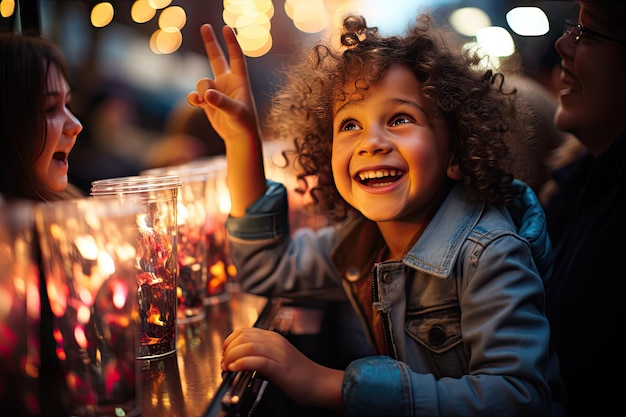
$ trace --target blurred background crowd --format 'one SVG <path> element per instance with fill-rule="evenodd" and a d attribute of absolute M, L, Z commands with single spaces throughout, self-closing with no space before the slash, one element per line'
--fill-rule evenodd
<path fill-rule="evenodd" d="M 138 174 L 143 169 L 174 164 L 198 157 L 223 154 L 223 145 L 200 110 L 187 105 L 186 96 L 198 79 L 211 74 L 199 33 L 200 24 L 207 22 L 219 27 L 227 23 L 237 28 L 239 39 L 248 58 L 252 84 L 262 119 L 282 67 L 298 57 L 302 49 L 336 27 L 342 15 L 349 11 L 360 12 L 373 25 L 386 32 L 401 32 L 416 10 L 427 8 L 432 11 L 441 24 L 448 26 L 468 45 L 480 44 L 497 64 L 497 60 L 512 55 L 522 60 L 524 87 L 543 113 L 542 135 L 554 136 L 551 117 L 556 104 L 554 80 L 558 73 L 558 58 L 553 42 L 561 35 L 565 18 L 576 18 L 575 4 L 571 1 L 496 0 L 283 0 L 80 0 L 0 0 L 0 30 L 28 31 L 36 30 L 55 41 L 66 55 L 70 71 L 70 83 L 73 91 L 72 110 L 83 123 L 84 128 L 70 157 L 70 181 L 88 193 L 92 180 Z M 541 141 L 531 151 L 543 156 L 563 140 L 550 138 Z M 542 164 L 544 158 L 529 158 Z"/>

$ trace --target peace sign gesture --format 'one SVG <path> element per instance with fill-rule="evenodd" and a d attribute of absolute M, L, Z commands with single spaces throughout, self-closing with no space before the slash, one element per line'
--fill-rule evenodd
<path fill-rule="evenodd" d="M 224 141 L 226 147 L 228 184 L 231 196 L 231 215 L 242 216 L 245 212 L 245 208 L 263 194 L 266 188 L 261 143 L 261 137 L 256 108 L 251 89 L 245 57 L 231 27 L 224 26 L 222 31 L 227 47 L 230 60 L 227 59 L 210 24 L 203 24 L 200 29 L 206 52 L 214 75 L 214 79 L 202 78 L 197 82 L 196 89 L 188 94 L 187 99 L 191 105 L 202 108 L 215 130 Z"/>
<path fill-rule="evenodd" d="M 230 58 L 229 62 L 216 38 L 214 30 L 210 24 L 203 24 L 200 29 L 206 52 L 214 75 L 214 79 L 203 78 L 198 81 L 196 87 L 197 91 L 193 91 L 188 94 L 188 101 L 191 105 L 201 107 L 205 112 L 214 129 L 226 141 L 235 140 L 242 135 L 257 134 L 257 116 L 248 76 L 245 57 L 237 41 L 232 28 L 228 26 L 223 26 L 222 33 L 225 40 Z"/>

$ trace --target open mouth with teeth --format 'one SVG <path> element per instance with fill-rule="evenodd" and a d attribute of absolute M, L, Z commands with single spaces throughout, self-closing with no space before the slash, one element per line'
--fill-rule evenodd
<path fill-rule="evenodd" d="M 356 178 L 360 183 L 366 186 L 371 187 L 383 187 L 392 184 L 400 179 L 404 174 L 404 172 L 397 170 L 381 170 L 365 171 L 359 172 Z"/>

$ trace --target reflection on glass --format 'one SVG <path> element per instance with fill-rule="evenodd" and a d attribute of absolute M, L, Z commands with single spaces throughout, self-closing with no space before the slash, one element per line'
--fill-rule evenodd
<path fill-rule="evenodd" d="M 19 202 L 5 203 L 0 200 L 0 402 L 4 414 L 26 416 L 39 414 L 39 407 L 37 387 L 37 381 L 39 361 L 39 302 L 38 269 L 35 262 L 33 241 L 34 233 L 34 215 L 33 206 L 27 202 Z"/>
<path fill-rule="evenodd" d="M 178 268 L 177 257 L 177 195 L 181 184 L 178 176 L 131 176 L 96 181 L 92 182 L 91 194 L 95 196 L 116 195 L 122 201 L 133 199 L 140 201 L 142 208 L 137 217 L 136 262 L 139 269 L 137 276 L 139 312 L 140 322 L 137 358 L 149 360 L 176 353 L 177 295 Z"/>
<path fill-rule="evenodd" d="M 203 301 L 206 293 L 207 280 L 206 251 L 206 243 L 204 229 L 207 216 L 207 209 L 205 188 L 207 180 L 207 171 L 201 167 L 194 168 L 183 165 L 176 165 L 142 171 L 141 175 L 175 175 L 180 178 L 182 185 L 177 196 L 177 254 L 179 275 L 177 292 L 178 302 L 178 323 L 188 323 L 200 320 L 205 317 Z"/>
<path fill-rule="evenodd" d="M 136 284 L 136 230 L 135 221 L 140 205 L 122 204 L 118 199 L 86 198 L 67 202 L 57 202 L 39 206 L 36 217 L 47 289 L 54 318 L 57 354 L 63 368 L 70 396 L 71 415 L 104 417 L 109 416 L 136 416 L 141 414 L 139 369 L 136 359 L 138 308 Z"/>

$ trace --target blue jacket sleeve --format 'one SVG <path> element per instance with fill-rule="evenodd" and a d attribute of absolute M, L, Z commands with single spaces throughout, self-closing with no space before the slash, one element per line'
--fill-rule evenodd
<path fill-rule="evenodd" d="M 231 257 L 237 269 L 237 277 L 242 289 L 254 294 L 271 297 L 307 298 L 311 300 L 334 301 L 344 301 L 346 297 L 341 285 L 341 278 L 330 256 L 331 251 L 337 243 L 338 236 L 334 227 L 326 227 L 316 231 L 304 228 L 290 234 L 289 225 L 287 192 L 282 184 L 268 180 L 268 188 L 263 196 L 248 208 L 244 217 L 238 218 L 230 217 L 227 221 Z"/>
<path fill-rule="evenodd" d="M 272 181 L 267 181 L 268 187 L 264 195 L 252 204 L 246 210 L 246 216 L 238 218 L 229 217 L 226 224 L 228 232 L 230 236 L 244 239 L 271 239 L 289 234 L 288 211 L 288 203 L 286 190 L 284 186 L 280 183 Z"/>

